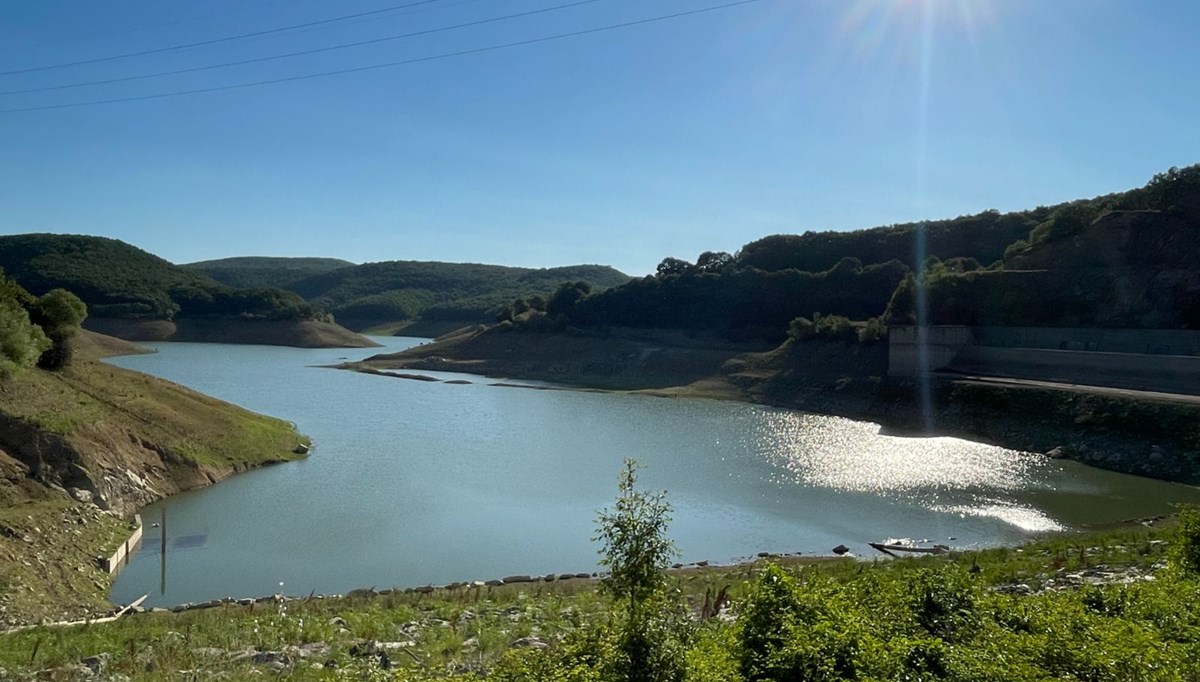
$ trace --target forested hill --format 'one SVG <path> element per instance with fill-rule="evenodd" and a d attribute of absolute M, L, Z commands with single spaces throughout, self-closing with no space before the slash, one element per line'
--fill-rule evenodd
<path fill-rule="evenodd" d="M 221 283 L 238 288 L 261 288 L 272 287 L 285 289 L 294 283 L 308 277 L 355 265 L 353 262 L 332 258 L 290 257 L 234 257 L 183 264 L 183 268 L 204 274 Z"/>
<path fill-rule="evenodd" d="M 548 296 L 563 282 L 587 281 L 597 292 L 627 282 L 629 277 L 608 266 L 584 265 L 537 269 L 459 263 L 392 261 L 356 265 L 344 260 L 323 258 L 240 257 L 176 265 L 136 247 L 114 239 L 80 235 L 30 234 L 0 237 L 0 268 L 36 295 L 60 286 L 75 292 L 86 302 L 93 318 L 146 321 L 231 318 L 265 320 L 326 320 L 330 313 L 358 329 L 420 318 L 468 324 L 491 320 L 513 298 Z M 106 326 L 107 333 L 121 333 L 117 327 Z"/>
<path fill-rule="evenodd" d="M 992 211 L 952 219 L 847 232 L 811 232 L 800 235 L 775 235 L 749 243 L 736 254 L 705 252 L 695 261 L 664 258 L 653 275 L 598 293 L 583 286 L 564 286 L 548 300 L 516 300 L 499 318 L 514 325 L 541 328 L 626 326 L 712 331 L 732 339 L 782 340 L 792 330 L 811 330 L 818 315 L 853 337 L 852 321 L 869 322 L 863 327 L 881 332 L 887 323 L 914 322 L 918 284 L 927 292 L 931 323 L 1166 328 L 1200 328 L 1200 165 L 1158 173 L 1146 186 L 1125 192 L 1011 213 Z"/>
<path fill-rule="evenodd" d="M 544 269 L 532 269 L 479 264 L 407 261 L 388 261 L 358 265 L 312 276 L 293 283 L 287 287 L 311 302 L 332 312 L 339 321 L 353 328 L 362 328 L 373 324 L 414 319 L 461 321 L 467 323 L 489 320 L 515 298 L 549 296 L 563 282 L 587 281 L 594 290 L 599 291 L 628 282 L 628 276 L 608 266 L 596 265 L 581 265 Z"/>
<path fill-rule="evenodd" d="M 92 317 L 153 320 L 158 319 L 231 317 L 280 320 L 311 319 L 321 317 L 324 313 L 294 293 L 274 288 L 238 289 L 222 284 L 199 272 L 181 267 L 126 243 L 108 238 L 80 235 L 27 234 L 0 237 L 0 269 L 37 296 L 59 286 L 72 291 L 87 304 Z"/>

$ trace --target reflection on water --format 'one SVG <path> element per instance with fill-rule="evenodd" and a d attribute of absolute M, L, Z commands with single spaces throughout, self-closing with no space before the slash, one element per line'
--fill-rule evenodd
<path fill-rule="evenodd" d="M 1171 501 L 1200 500 L 1197 490 L 948 438 L 903 438 L 881 435 L 873 424 L 734 403 L 595 393 L 498 388 L 479 376 L 459 385 L 364 375 L 315 367 L 413 345 L 415 340 L 385 338 L 386 349 L 322 350 L 205 344 L 156 344 L 160 354 L 113 359 L 113 363 L 154 374 L 255 410 L 294 421 L 317 445 L 308 459 L 239 475 L 212 487 L 175 496 L 142 512 L 149 519 L 169 510 L 168 571 L 165 594 L 159 595 L 160 558 L 152 536 L 116 581 L 112 598 L 125 602 L 152 592 L 151 605 L 273 593 L 281 582 L 299 593 L 427 584 L 519 574 L 594 570 L 597 548 L 590 542 L 597 510 L 611 503 L 622 459 L 633 456 L 645 465 L 638 482 L 650 490 L 667 490 L 675 511 L 670 533 L 687 560 L 725 561 L 763 551 L 825 553 L 843 542 L 859 553 L 870 553 L 865 543 L 889 537 L 917 537 L 967 547 L 1019 542 L 1035 533 L 1169 511 Z M 421 372 L 446 379 L 463 375 Z"/>
<path fill-rule="evenodd" d="M 1055 521 L 1040 510 L 1027 505 L 1021 505 L 995 500 L 982 500 L 976 505 L 933 505 L 931 509 L 961 516 L 974 516 L 995 518 L 1032 533 L 1049 532 L 1065 530 L 1065 526 Z"/>
<path fill-rule="evenodd" d="M 909 438 L 880 435 L 878 425 L 839 418 L 787 412 L 766 413 L 757 444 L 776 467 L 781 481 L 876 493 L 912 492 L 919 490 L 935 491 L 939 488 L 1013 490 L 1027 484 L 1033 471 L 1051 461 L 1045 457 L 945 437 Z"/>

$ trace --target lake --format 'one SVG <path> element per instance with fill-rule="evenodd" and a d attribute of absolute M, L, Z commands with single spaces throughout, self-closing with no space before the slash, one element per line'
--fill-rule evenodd
<path fill-rule="evenodd" d="M 178 495 L 144 509 L 146 543 L 116 581 L 111 599 L 124 603 L 149 592 L 149 606 L 268 594 L 343 593 L 355 588 L 410 586 L 526 574 L 593 571 L 597 547 L 590 541 L 597 510 L 612 503 L 623 458 L 633 457 L 643 464 L 638 486 L 666 492 L 675 512 L 670 534 L 682 550 L 682 561 L 728 562 L 763 551 L 827 554 L 838 543 L 870 556 L 866 542 L 901 536 L 970 548 L 1016 543 L 1035 535 L 1170 511 L 1171 502 L 1200 501 L 1196 488 L 1107 472 L 1073 463 L 949 438 L 905 438 L 881 435 L 873 424 L 738 403 L 492 386 L 496 379 L 436 372 L 422 374 L 472 381 L 461 385 L 388 378 L 318 367 L 410 347 L 424 340 L 377 336 L 379 349 L 301 349 L 266 346 L 174 343 L 146 344 L 158 353 L 110 359 L 112 364 L 156 375 L 259 412 L 292 421 L 316 443 L 308 459 L 241 474 L 214 486 Z M 165 591 L 160 590 L 160 530 L 151 526 L 166 508 L 168 525 Z"/>

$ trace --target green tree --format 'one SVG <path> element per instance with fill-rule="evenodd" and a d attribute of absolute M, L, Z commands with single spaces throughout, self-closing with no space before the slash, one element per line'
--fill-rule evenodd
<path fill-rule="evenodd" d="M 577 303 L 588 296 L 591 292 L 591 285 L 583 280 L 572 283 L 563 283 L 556 291 L 546 304 L 546 313 L 552 316 L 562 315 L 569 318 Z"/>
<path fill-rule="evenodd" d="M 667 257 L 662 260 L 656 268 L 656 276 L 660 278 L 672 275 L 682 275 L 687 274 L 691 271 L 692 266 L 688 261 L 672 257 Z"/>
<path fill-rule="evenodd" d="M 32 323 L 28 313 L 18 301 L 11 297 L 0 297 L 0 378 L 6 378 L 32 366 L 44 351 L 50 347 L 51 343 L 40 327 Z"/>
<path fill-rule="evenodd" d="M 38 299 L 34 309 L 33 321 L 40 325 L 51 342 L 51 346 L 42 353 L 38 359 L 37 364 L 44 369 L 58 369 L 69 364 L 74 351 L 74 342 L 80 331 L 82 322 L 87 317 L 87 308 L 83 301 L 65 289 L 57 288 L 48 292 Z"/>
<path fill-rule="evenodd" d="M 636 489 L 637 462 L 627 458 L 619 480 L 619 495 L 613 508 L 599 512 L 594 540 L 600 542 L 601 563 L 609 572 L 601 581 L 601 590 L 615 599 L 624 611 L 624 622 L 619 637 L 620 654 L 615 666 L 615 678 L 633 682 L 677 682 L 683 678 L 685 668 L 684 619 L 668 597 L 665 570 L 678 551 L 667 535 L 672 510 L 663 493 L 648 494 Z"/>

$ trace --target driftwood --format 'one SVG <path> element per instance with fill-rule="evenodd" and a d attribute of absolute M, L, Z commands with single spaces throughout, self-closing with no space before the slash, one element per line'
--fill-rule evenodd
<path fill-rule="evenodd" d="M 74 621 L 63 621 L 40 624 L 26 625 L 8 629 L 3 631 L 4 634 L 27 630 L 39 627 L 65 627 L 81 625 L 107 623 L 115 621 L 142 604 L 148 597 L 148 595 L 144 595 L 120 609 L 118 612 L 111 616 L 94 619 L 86 619 Z"/>
<path fill-rule="evenodd" d="M 925 554 L 944 554 L 949 553 L 950 549 L 944 545 L 936 545 L 932 547 L 920 547 L 904 545 L 869 542 L 868 545 L 876 550 L 893 557 L 898 556 L 893 552 L 899 552 Z"/>

